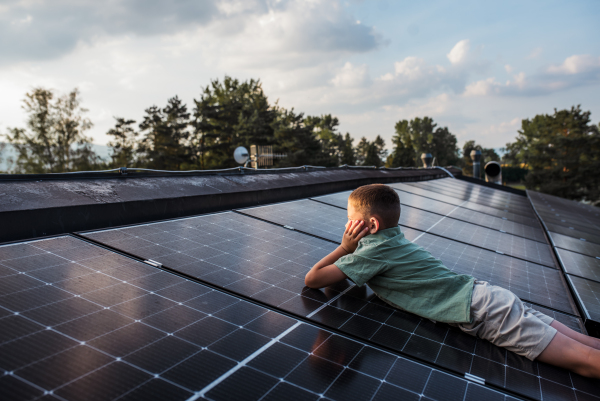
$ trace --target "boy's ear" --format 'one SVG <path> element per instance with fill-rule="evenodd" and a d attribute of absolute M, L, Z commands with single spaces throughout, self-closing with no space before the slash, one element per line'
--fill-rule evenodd
<path fill-rule="evenodd" d="M 369 232 L 370 234 L 374 234 L 378 232 L 380 228 L 380 223 L 377 217 L 373 216 L 371 216 L 369 220 Z"/>

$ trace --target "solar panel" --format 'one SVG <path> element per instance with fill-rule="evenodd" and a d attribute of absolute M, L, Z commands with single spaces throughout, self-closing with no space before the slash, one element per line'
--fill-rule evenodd
<path fill-rule="evenodd" d="M 460 220 L 494 229 L 540 242 L 546 243 L 546 238 L 538 222 L 537 227 L 514 222 L 472 210 L 455 206 L 406 192 L 399 191 L 401 204 L 404 205 L 450 217 L 454 219 Z M 313 198 L 314 200 L 340 207 L 346 208 L 348 197 L 351 191 L 344 192 Z"/>
<path fill-rule="evenodd" d="M 473 203 L 495 208 L 502 210 L 509 210 L 514 213 L 521 215 L 530 216 L 534 213 L 530 204 L 521 201 L 519 202 L 510 201 L 505 198 L 500 198 L 494 194 L 485 194 L 477 190 L 477 186 L 462 188 L 457 184 L 449 186 L 437 184 L 433 181 L 424 181 L 420 182 L 411 182 L 406 184 L 408 185 L 420 188 L 425 190 L 442 194 L 458 199 L 467 200 Z M 498 193 L 503 192 L 498 190 L 492 190 Z M 526 201 L 525 197 L 521 198 Z"/>
<path fill-rule="evenodd" d="M 596 336 L 600 335 L 600 282 L 590 280 L 568 274 L 567 276 L 575 291 L 575 294 L 586 316 L 586 327 L 591 334 Z"/>
<path fill-rule="evenodd" d="M 586 278 L 600 282 L 600 258 L 596 258 L 562 249 L 558 248 L 556 250 L 565 272 L 571 274 Z"/>
<path fill-rule="evenodd" d="M 432 235 L 425 234 L 414 242 L 426 249 L 443 262 L 446 267 L 459 274 L 469 274 L 479 279 L 510 290 L 521 299 L 545 306 L 571 314 L 577 314 L 558 270 L 506 256 Z"/>
<path fill-rule="evenodd" d="M 571 237 L 578 239 L 583 239 L 591 243 L 600 244 L 600 235 L 596 235 L 600 230 L 595 230 L 590 228 L 586 229 L 576 228 L 572 226 L 568 226 L 549 223 L 546 222 L 546 226 L 548 230 L 553 232 Z"/>
<path fill-rule="evenodd" d="M 479 226 L 452 219 L 445 219 L 429 229 L 428 232 L 473 245 L 481 247 L 536 263 L 542 264 L 546 266 L 555 267 L 550 246 L 547 244 L 516 236 Z"/>
<path fill-rule="evenodd" d="M 13 283 L 22 282 L 20 287 L 3 287 L 0 298 L 2 333 L 0 339 L 0 388 L 5 399 L 35 398 L 50 395 L 66 399 L 184 399 L 205 397 L 209 399 L 317 399 L 321 393 L 329 399 L 369 398 L 387 396 L 417 398 L 422 394 L 437 399 L 445 388 L 458 398 L 484 396 L 504 398 L 503 394 L 438 370 L 346 338 L 196 283 L 68 237 L 1 247 L 4 262 L 9 261 L 14 265 Z M 30 261 L 19 267 L 18 258 L 4 259 L 15 254 L 41 254 L 36 267 Z M 34 296 L 27 288 L 39 291 L 39 287 L 52 289 L 63 297 Z M 56 264 L 54 250 L 62 247 L 64 252 L 78 257 Z M 114 272 L 126 272 L 128 281 Z"/>
<path fill-rule="evenodd" d="M 160 229 L 164 238 L 178 236 L 179 241 L 189 241 L 207 247 L 194 257 L 191 251 L 177 251 L 155 259 L 171 268 L 276 308 L 324 325 L 331 329 L 363 340 L 400 355 L 406 355 L 461 374 L 468 373 L 485 378 L 486 382 L 540 399 L 549 386 L 556 386 L 566 392 L 591 391 L 592 382 L 563 371 L 573 382 L 574 387 L 563 387 L 553 379 L 553 373 L 542 364 L 533 363 L 488 343 L 465 334 L 444 324 L 434 324 L 427 320 L 389 307 L 377 298 L 368 287 L 357 288 L 347 281 L 322 290 L 315 290 L 304 287 L 303 277 L 315 261 L 337 245 L 236 213 L 223 213 L 167 222 L 86 234 L 87 236 L 143 257 L 152 247 L 135 248 L 133 238 L 123 239 L 122 234 L 129 230 L 137 235 L 127 234 L 137 238 L 155 237 Z M 184 254 L 197 260 L 171 256 Z M 209 247 L 218 251 L 217 256 L 207 251 Z M 496 364 L 499 368 L 492 370 L 485 368 Z M 147 237 L 143 231 L 145 226 L 149 228 Z M 269 270 L 260 276 L 259 272 Z"/>
<path fill-rule="evenodd" d="M 584 240 L 578 239 L 560 234 L 549 232 L 549 234 L 555 246 L 561 248 L 569 250 L 590 256 L 596 257 L 600 257 L 600 245 L 588 242 Z"/>
<path fill-rule="evenodd" d="M 481 212 L 487 214 L 523 224 L 531 225 L 535 227 L 539 226 L 539 223 L 534 216 L 530 217 L 510 212 L 507 208 L 503 210 L 455 198 L 435 192 L 426 190 L 415 186 L 411 186 L 403 183 L 388 184 L 394 188 L 403 191 L 426 197 L 448 203 L 465 208 Z"/>

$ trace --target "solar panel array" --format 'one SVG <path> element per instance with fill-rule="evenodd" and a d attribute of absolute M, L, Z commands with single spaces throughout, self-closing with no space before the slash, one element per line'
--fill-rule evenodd
<path fill-rule="evenodd" d="M 596 336 L 600 336 L 600 234 L 600 210 L 595 207 L 545 194 L 529 191 L 528 195 L 545 225 L 560 262 L 561 267 L 567 275 L 569 282 L 586 320 L 585 324 L 588 332 Z"/>
<path fill-rule="evenodd" d="M 347 192 L 319 198 L 80 234 L 79 238 L 71 236 L 0 246 L 0 393 L 11 399 L 195 399 L 314 400 L 318 399 L 511 400 L 516 398 L 597 400 L 599 382 L 541 363 L 533 362 L 440 322 L 436 323 L 387 306 L 367 286 L 357 287 L 348 280 L 318 291 L 304 286 L 304 276 L 311 266 L 338 246 L 347 218 Z M 442 180 L 404 185 L 398 190 L 403 203 L 401 228 L 405 236 L 441 259 L 450 269 L 509 289 L 530 305 L 580 332 L 583 328 L 560 269 L 555 265 L 536 217 L 527 215 L 527 198 L 456 180 Z"/>
<path fill-rule="evenodd" d="M 181 400 L 203 398 L 215 400 L 234 399 L 278 400 L 282 399 L 315 400 L 321 395 L 333 400 L 403 398 L 416 400 L 421 395 L 434 399 L 442 399 L 448 395 L 456 399 L 487 397 L 506 399 L 501 393 L 442 371 L 331 332 L 135 260 L 70 237 L 52 239 L 0 247 L 0 261 L 4 264 L 0 293 L 0 372 L 0 388 L 3 399 L 58 399 Z"/>

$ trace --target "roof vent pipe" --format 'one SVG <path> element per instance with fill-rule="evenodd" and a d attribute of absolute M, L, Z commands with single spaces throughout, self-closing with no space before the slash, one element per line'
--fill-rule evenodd
<path fill-rule="evenodd" d="M 421 159 L 424 167 L 428 168 L 432 167 L 433 156 L 429 153 L 424 153 L 421 155 Z"/>
<path fill-rule="evenodd" d="M 481 151 L 479 150 L 472 150 L 470 154 L 470 156 L 473 162 L 473 177 L 479 179 L 481 178 L 480 165 L 481 155 Z"/>
<path fill-rule="evenodd" d="M 486 181 L 501 185 L 502 185 L 502 176 L 501 167 L 499 163 L 495 161 L 490 161 L 485 165 L 484 169 L 486 177 Z"/>

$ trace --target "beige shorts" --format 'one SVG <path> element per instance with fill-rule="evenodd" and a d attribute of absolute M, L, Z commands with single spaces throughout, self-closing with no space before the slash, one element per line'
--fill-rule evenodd
<path fill-rule="evenodd" d="M 548 345 L 554 337 L 557 330 L 550 326 L 554 319 L 523 304 L 521 300 L 510 291 L 500 287 L 491 285 L 487 282 L 476 280 L 473 291 L 471 309 L 472 323 L 456 324 L 451 325 L 458 327 L 464 332 L 489 341 L 496 345 L 507 349 L 531 360 L 535 360 Z"/>

